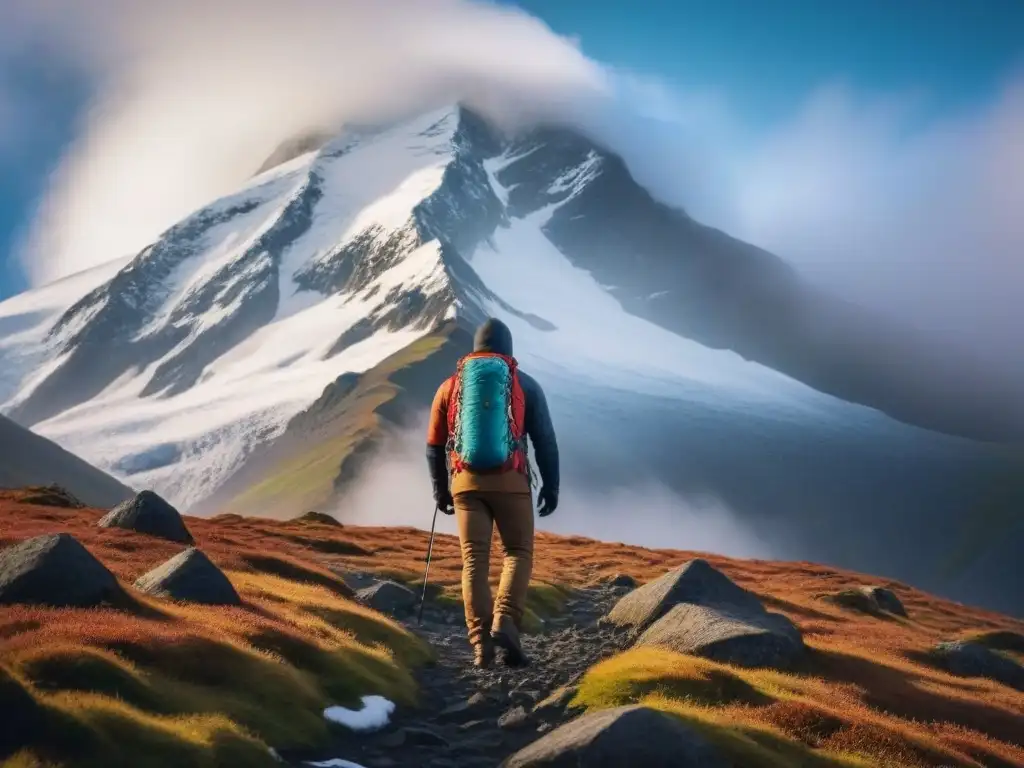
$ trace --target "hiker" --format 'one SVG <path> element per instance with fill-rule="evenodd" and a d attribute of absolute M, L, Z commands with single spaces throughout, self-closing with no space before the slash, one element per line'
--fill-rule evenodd
<path fill-rule="evenodd" d="M 503 660 L 509 667 L 528 664 L 520 642 L 519 634 L 532 569 L 534 532 L 532 482 L 527 449 L 527 435 L 532 443 L 541 480 L 538 513 L 542 518 L 554 512 L 558 504 L 559 462 L 557 443 L 543 391 L 534 379 L 517 369 L 510 329 L 501 321 L 491 317 L 477 329 L 474 340 L 474 351 L 460 360 L 455 374 L 440 385 L 433 402 L 427 436 L 427 453 L 435 503 L 444 513 L 456 516 L 463 561 L 462 589 L 469 640 L 474 649 L 474 665 L 486 669 L 494 659 L 496 646 L 503 650 Z M 504 552 L 504 562 L 496 600 L 492 603 L 489 579 L 489 559 L 493 526 L 497 528 Z"/>

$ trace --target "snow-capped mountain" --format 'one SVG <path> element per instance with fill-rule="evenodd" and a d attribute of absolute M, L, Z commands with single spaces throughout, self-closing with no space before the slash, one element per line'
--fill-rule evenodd
<path fill-rule="evenodd" d="M 421 358 L 441 327 L 468 328 L 489 314 L 511 325 L 521 363 L 545 384 L 565 448 L 566 482 L 594 488 L 656 483 L 677 492 L 712 494 L 744 519 L 755 545 L 906 577 L 931 578 L 964 506 L 987 480 L 978 472 L 1003 460 L 986 448 L 907 426 L 866 405 L 884 408 L 908 421 L 985 431 L 992 398 L 965 398 L 965 409 L 938 407 L 928 388 L 909 389 L 930 360 L 927 351 L 900 358 L 919 375 L 914 379 L 872 353 L 866 337 L 884 326 L 810 290 L 783 261 L 655 202 L 633 179 L 620 159 L 572 131 L 547 127 L 506 139 L 473 114 L 455 106 L 382 128 L 313 135 L 287 143 L 241 189 L 191 214 L 135 256 L 0 303 L 0 399 L 4 412 L 136 487 L 152 487 L 186 509 L 239 496 L 272 464 L 276 477 L 339 483 L 338 453 L 320 449 L 300 461 L 288 446 L 309 448 L 313 427 L 329 424 L 355 391 L 368 422 L 379 423 L 397 359 Z M 900 537 L 917 533 L 919 556 L 911 566 L 899 565 Z M 933 526 L 919 532 L 919 517 L 893 517 L 906 504 L 931 510 Z M 605 517 L 587 533 L 627 538 L 618 519 Z M 345 440 L 360 441 L 370 427 L 349 417 Z M 417 388 L 437 386 L 434 370 Z M 898 348 L 891 332 L 883 356 Z M 634 514 L 626 528 L 644 527 Z"/>
<path fill-rule="evenodd" d="M 99 284 L 71 301 L 55 318 L 46 317 L 4 347 L 9 371 L 19 358 L 26 377 L 7 379 L 6 408 L 12 418 L 81 451 L 101 467 L 158 488 L 186 507 L 213 491 L 256 445 L 276 436 L 290 417 L 314 400 L 340 373 L 367 369 L 446 319 L 458 316 L 470 323 L 495 312 L 537 336 L 536 347 L 553 360 L 562 360 L 570 345 L 575 372 L 599 366 L 626 386 L 658 387 L 665 392 L 694 377 L 758 398 L 809 402 L 811 392 L 766 368 L 747 364 L 731 353 L 714 352 L 621 310 L 613 294 L 566 258 L 546 232 L 564 225 L 565 210 L 600 181 L 609 158 L 569 133 L 504 143 L 477 117 L 453 107 L 378 131 L 344 132 L 313 150 L 266 169 L 237 192 L 195 212 L 110 276 L 98 272 Z M 13 310 L 35 301 L 52 307 L 51 294 L 70 299 L 68 286 L 56 286 L 13 300 Z"/>

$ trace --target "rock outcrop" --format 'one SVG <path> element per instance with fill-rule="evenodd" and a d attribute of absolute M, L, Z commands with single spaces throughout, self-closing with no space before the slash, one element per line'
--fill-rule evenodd
<path fill-rule="evenodd" d="M 993 680 L 1018 690 L 1024 691 L 1024 666 L 1008 656 L 979 643 L 967 641 L 953 641 L 938 644 L 931 653 L 932 658 L 943 668 L 955 675 L 967 677 L 981 677 Z"/>
<path fill-rule="evenodd" d="M 636 636 L 636 645 L 653 645 L 729 663 L 750 666 L 786 667 L 798 659 L 804 650 L 801 632 L 787 617 L 767 611 L 755 595 L 739 586 L 704 560 L 695 559 L 624 596 L 602 621 L 607 624 L 626 629 Z"/>
<path fill-rule="evenodd" d="M 624 596 L 604 618 L 602 622 L 639 633 L 655 623 L 677 605 L 684 603 L 713 607 L 732 606 L 738 611 L 746 613 L 764 610 L 758 598 L 738 585 L 703 559 L 698 558 L 690 561 L 658 578 L 645 584 Z"/>
<path fill-rule="evenodd" d="M 0 604 L 20 603 L 61 607 L 91 607 L 118 602 L 126 596 L 115 576 L 69 533 L 34 537 L 0 551 Z"/>
<path fill-rule="evenodd" d="M 115 507 L 98 522 L 99 527 L 118 527 L 184 544 L 190 544 L 194 541 L 180 514 L 175 508 L 154 492 L 146 490 Z"/>
<path fill-rule="evenodd" d="M 622 766 L 643 766 L 647 768 L 726 768 L 732 764 L 720 755 L 701 735 L 676 716 L 643 706 L 627 706 L 588 714 L 552 731 L 502 762 L 500 768 L 574 768 L 581 765 L 590 768 L 618 768 Z"/>
<path fill-rule="evenodd" d="M 201 551 L 193 547 L 182 552 L 143 575 L 134 583 L 137 589 L 153 596 L 182 601 L 212 605 L 241 605 L 241 599 L 224 573 Z"/>

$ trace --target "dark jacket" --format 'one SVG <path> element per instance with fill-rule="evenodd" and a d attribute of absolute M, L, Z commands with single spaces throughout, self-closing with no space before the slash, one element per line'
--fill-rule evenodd
<path fill-rule="evenodd" d="M 543 486 L 557 494 L 559 487 L 559 456 L 557 442 L 545 395 L 537 381 L 520 369 L 519 378 L 525 401 L 525 431 L 532 445 L 534 458 Z M 447 488 L 450 480 L 448 471 L 446 449 L 448 438 L 448 400 L 451 390 L 451 378 L 442 383 L 435 396 L 431 412 L 427 441 L 427 453 L 428 465 L 436 495 L 439 489 Z M 474 352 L 492 352 L 509 356 L 513 355 L 512 335 L 507 326 L 499 320 L 491 318 L 477 329 L 474 340 Z"/>

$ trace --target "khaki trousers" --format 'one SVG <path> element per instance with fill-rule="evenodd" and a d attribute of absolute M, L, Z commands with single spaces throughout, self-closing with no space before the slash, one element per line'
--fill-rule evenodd
<path fill-rule="evenodd" d="M 520 627 L 532 571 L 534 528 L 532 496 L 529 492 L 466 491 L 455 495 L 454 501 L 463 561 L 462 588 L 466 620 L 470 642 L 478 645 L 503 616 L 510 617 L 516 627 Z M 492 601 L 489 579 L 491 542 L 493 527 L 497 528 L 504 553 L 504 560 L 496 600 Z"/>

